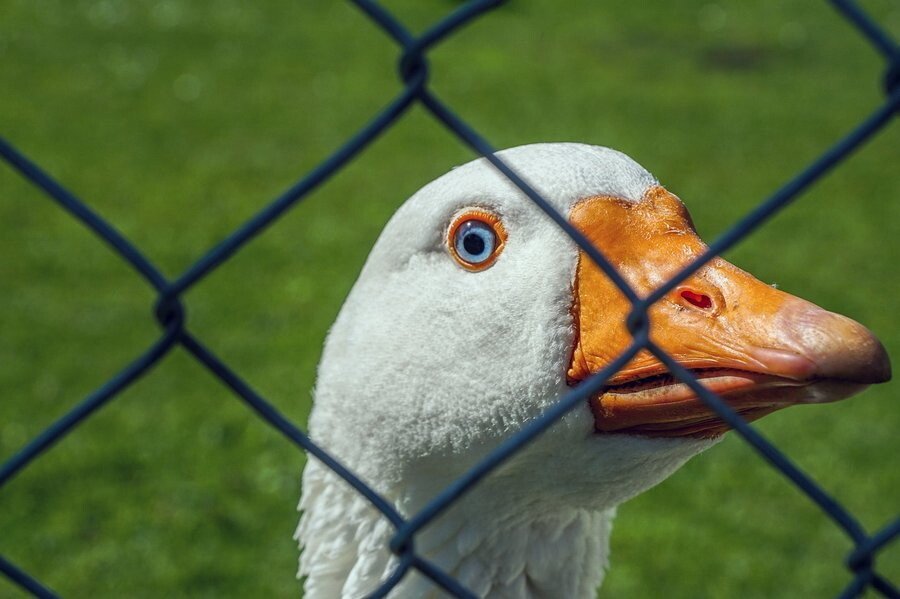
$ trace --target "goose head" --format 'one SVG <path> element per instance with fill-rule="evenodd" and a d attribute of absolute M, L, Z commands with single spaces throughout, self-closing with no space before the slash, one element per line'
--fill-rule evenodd
<path fill-rule="evenodd" d="M 500 443 L 553 405 L 561 395 L 617 358 L 633 341 L 624 323 L 631 307 L 627 299 L 560 228 L 483 158 L 455 169 L 422 188 L 400 207 L 382 232 L 328 336 L 320 366 L 309 433 L 406 514 L 411 514 Z M 602 578 L 610 518 L 616 505 L 662 481 L 690 458 L 717 442 L 728 428 L 653 356 L 642 350 L 591 397 L 499 469 L 417 537 L 417 550 L 485 596 L 590 596 Z M 831 402 L 890 377 L 890 365 L 880 342 L 862 325 L 767 285 L 717 257 L 650 308 L 650 338 L 750 421 L 792 404 Z M 498 153 L 599 249 L 641 297 L 649 294 L 705 250 L 682 203 L 628 156 L 607 148 L 561 143 L 523 146 Z M 372 590 L 390 573 L 391 558 L 386 545 L 392 529 L 365 501 L 313 460 L 305 470 L 298 539 L 305 548 L 300 561 L 308 596 L 357 596 Z M 396 589 L 399 596 L 427 596 L 434 588 L 411 576 Z"/>

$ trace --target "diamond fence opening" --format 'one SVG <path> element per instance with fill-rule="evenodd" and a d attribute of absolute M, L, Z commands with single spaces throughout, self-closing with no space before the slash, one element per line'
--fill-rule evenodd
<path fill-rule="evenodd" d="M 798 197 L 801 192 L 886 126 L 900 108 L 900 46 L 853 0 L 832 0 L 833 6 L 885 57 L 886 69 L 883 84 L 887 99 L 853 130 L 714 241 L 705 253 L 646 298 L 640 298 L 606 259 L 586 238 L 494 153 L 494 147 L 465 122 L 429 88 L 428 51 L 472 21 L 504 3 L 500 0 L 470 0 L 416 37 L 384 7 L 372 0 L 351 0 L 400 47 L 398 70 L 404 89 L 365 126 L 316 168 L 196 261 L 178 277 L 169 279 L 135 246 L 34 162 L 0 138 L 0 156 L 15 170 L 57 202 L 60 207 L 91 230 L 157 291 L 154 313 L 162 331 L 158 339 L 131 363 L 0 465 L 0 487 L 148 371 L 178 345 L 185 349 L 262 418 L 295 444 L 324 463 L 370 501 L 396 528 L 389 548 L 399 557 L 395 571 L 371 597 L 385 597 L 413 568 L 456 597 L 475 597 L 458 581 L 415 551 L 415 535 L 512 455 L 593 394 L 641 349 L 651 352 L 723 419 L 771 466 L 786 477 L 850 539 L 852 547 L 843 564 L 853 577 L 839 597 L 856 597 L 871 589 L 885 597 L 900 597 L 897 584 L 878 573 L 875 557 L 900 535 L 900 516 L 874 532 L 867 532 L 854 515 L 741 418 L 731 408 L 649 339 L 648 308 L 708 261 L 733 246 Z M 406 517 L 328 453 L 328 448 L 318 446 L 253 389 L 191 332 L 186 323 L 182 296 L 319 185 L 335 174 L 416 104 L 425 107 L 434 118 L 477 153 L 484 156 L 565 231 L 621 290 L 634 306 L 626 322 L 633 339 L 631 346 L 608 366 L 568 392 L 543 415 L 494 449 L 487 457 L 433 498 L 419 513 Z M 58 596 L 38 579 L 0 555 L 0 571 L 15 585 L 41 598 Z"/>

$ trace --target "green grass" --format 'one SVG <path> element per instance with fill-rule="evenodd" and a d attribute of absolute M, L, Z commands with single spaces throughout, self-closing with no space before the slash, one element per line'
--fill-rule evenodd
<path fill-rule="evenodd" d="M 396 47 L 357 11 L 345 3 L 77 0 L 7 0 L 0 5 L 0 129 L 174 276 L 339 145 L 400 89 L 395 73 Z M 742 2 L 529 2 L 514 2 L 473 24 L 432 52 L 432 79 L 435 91 L 499 148 L 537 141 L 572 140 L 611 146 L 631 154 L 685 200 L 705 238 L 720 233 L 856 123 L 882 100 L 880 57 L 824 3 L 795 0 L 763 7 Z M 247 410 L 184 352 L 177 351 L 0 491 L 0 551 L 66 596 L 290 596 L 298 593 L 293 532 L 303 456 Z M 190 328 L 292 420 L 305 423 L 321 342 L 373 241 L 392 211 L 418 187 L 472 155 L 420 109 L 415 109 L 358 159 L 197 287 L 186 298 Z M 0 168 L 0 459 L 5 458 L 139 354 L 157 337 L 149 288 L 90 234 L 7 168 Z M 850 578 L 840 563 L 851 545 L 821 513 L 737 439 L 732 437 L 656 489 L 621 507 L 613 539 L 612 568 L 601 597 L 833 596 Z M 896 262 L 900 252 L 900 128 L 894 125 L 727 257 L 764 279 L 869 325 L 892 353 L 900 356 L 900 282 Z M 765 433 L 872 529 L 896 517 L 900 488 L 900 416 L 894 383 L 843 404 L 785 411 L 760 424 Z M 406 0 L 388 3 L 417 31 L 457 5 L 447 0 Z M 895 34 L 900 33 L 900 9 L 888 0 L 866 3 Z M 884 574 L 900 582 L 899 542 L 878 561 Z M 0 598 L 20 594 L 0 579 Z"/>

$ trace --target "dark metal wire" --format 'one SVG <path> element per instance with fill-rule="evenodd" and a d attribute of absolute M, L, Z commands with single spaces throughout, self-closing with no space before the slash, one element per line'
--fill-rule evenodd
<path fill-rule="evenodd" d="M 2 556 L 0 556 L 0 573 L 3 573 L 8 579 L 33 595 L 42 599 L 57 599 L 58 595 L 25 572 L 7 560 Z"/>
<path fill-rule="evenodd" d="M 871 589 L 888 598 L 900 598 L 898 588 L 874 569 L 877 554 L 900 536 L 900 518 L 869 535 L 849 511 L 670 356 L 649 340 L 648 308 L 703 265 L 750 234 L 887 125 L 900 108 L 900 47 L 854 0 L 831 0 L 839 13 L 849 20 L 887 61 L 885 79 L 886 101 L 847 135 L 712 243 L 707 251 L 647 297 L 641 299 L 608 260 L 522 177 L 495 155 L 493 147 L 428 88 L 427 50 L 499 5 L 505 0 L 470 0 L 416 37 L 395 16 L 374 0 L 350 0 L 401 47 L 397 69 L 404 87 L 397 97 L 328 158 L 200 258 L 173 281 L 168 280 L 152 262 L 120 232 L 10 144 L 0 137 L 0 158 L 43 191 L 102 240 L 141 275 L 158 294 L 153 311 L 163 330 L 162 336 L 132 362 L 0 465 L 0 488 L 35 459 L 64 438 L 66 434 L 150 370 L 177 345 L 181 345 L 259 416 L 293 443 L 310 453 L 361 493 L 396 528 L 389 547 L 399 557 L 393 572 L 370 597 L 385 597 L 413 568 L 451 595 L 468 599 L 476 596 L 461 583 L 415 551 L 415 535 L 504 462 L 596 391 L 640 350 L 650 351 L 727 423 L 769 463 L 821 509 L 854 543 L 845 562 L 853 577 L 838 597 L 854 598 Z M 554 221 L 624 293 L 634 307 L 626 322 L 634 343 L 611 363 L 562 396 L 550 409 L 496 447 L 490 454 L 433 498 L 421 511 L 406 517 L 376 491 L 315 443 L 245 382 L 187 329 L 181 296 L 349 162 L 398 119 L 417 101 L 466 145 L 484 157 Z M 52 590 L 0 555 L 0 574 L 35 597 L 58 597 Z"/>

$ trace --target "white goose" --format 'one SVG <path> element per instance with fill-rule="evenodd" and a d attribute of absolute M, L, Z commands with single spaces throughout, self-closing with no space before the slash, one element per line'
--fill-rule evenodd
<path fill-rule="evenodd" d="M 570 239 L 483 158 L 450 171 L 412 196 L 386 225 L 329 334 L 320 366 L 309 430 L 313 439 L 338 457 L 407 515 L 415 513 L 446 485 L 551 404 L 573 384 L 603 367 L 631 341 L 623 323 L 629 304 Z M 611 524 L 617 505 L 654 485 L 720 438 L 726 428 L 650 355 L 641 353 L 598 394 L 538 439 L 417 536 L 415 549 L 482 597 L 593 597 L 605 573 Z M 723 260 L 715 259 L 651 309 L 652 338 L 750 420 L 790 404 L 833 401 L 890 378 L 890 365 L 881 344 L 863 326 L 764 284 Z M 640 294 L 647 294 L 704 249 L 681 202 L 629 157 L 607 148 L 558 143 L 518 147 L 499 153 L 606 255 Z M 364 499 L 314 459 L 304 471 L 298 539 L 303 549 L 299 563 L 308 599 L 365 596 L 390 574 L 395 563 L 387 547 L 393 528 Z M 413 572 L 392 593 L 396 598 L 440 596 L 435 585 Z"/>

